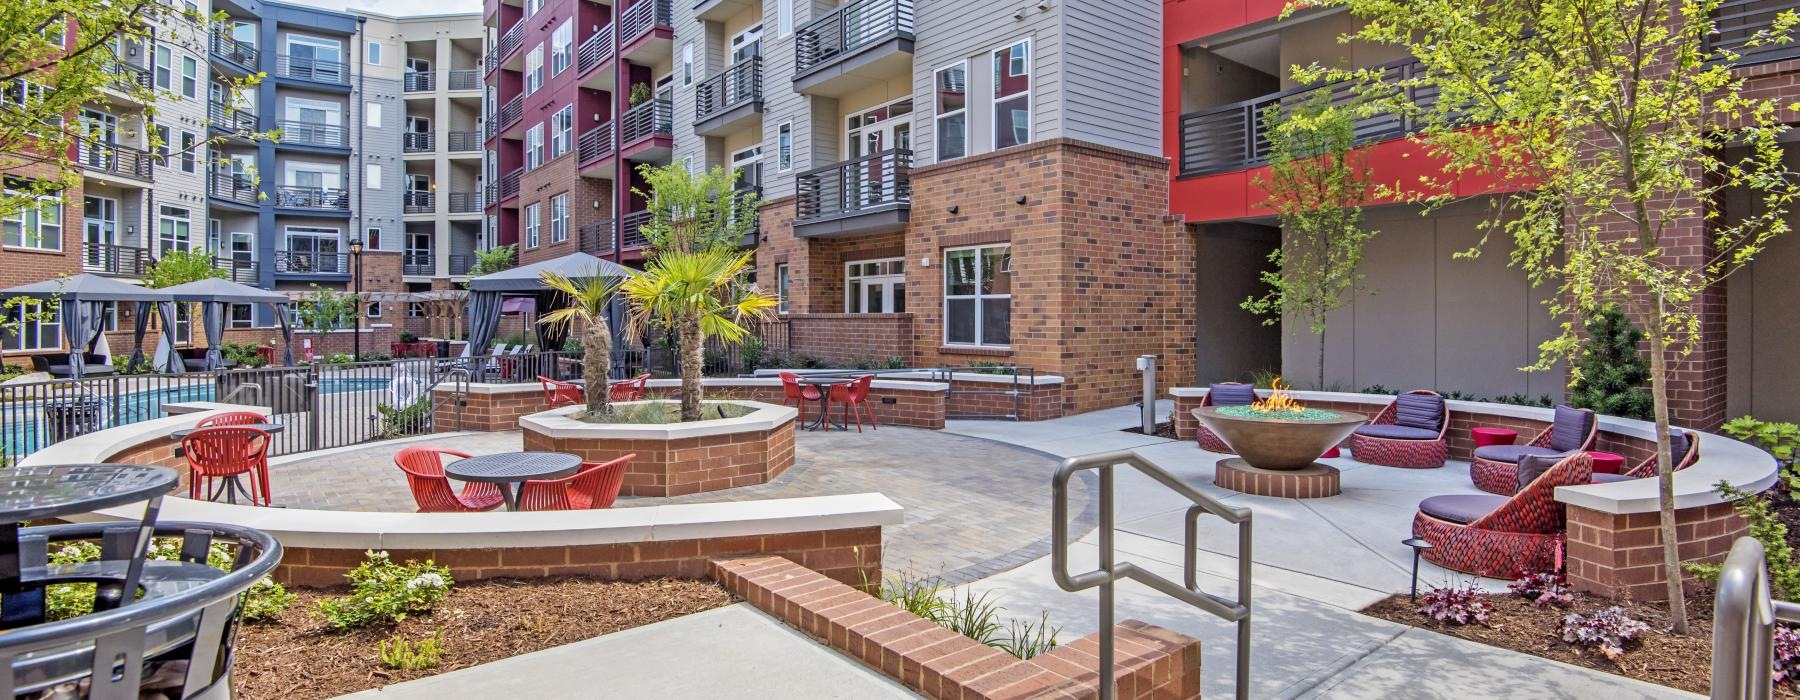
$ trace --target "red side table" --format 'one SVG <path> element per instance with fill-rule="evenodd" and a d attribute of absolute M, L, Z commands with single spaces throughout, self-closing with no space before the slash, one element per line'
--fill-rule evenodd
<path fill-rule="evenodd" d="M 1519 433 L 1513 429 L 1489 427 L 1475 427 L 1470 429 L 1476 449 L 1489 446 L 1502 445 L 1511 445 L 1515 443 Z"/>
<path fill-rule="evenodd" d="M 1593 473 L 1617 474 L 1622 471 L 1625 463 L 1624 456 L 1614 453 L 1599 451 L 1588 451 L 1587 453 L 1592 459 Z"/>

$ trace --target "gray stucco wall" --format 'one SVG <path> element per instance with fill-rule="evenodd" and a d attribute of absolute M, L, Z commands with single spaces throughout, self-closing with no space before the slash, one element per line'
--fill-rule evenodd
<path fill-rule="evenodd" d="M 1800 304 L 1795 304 L 1793 270 L 1800 270 L 1800 238 L 1792 233 L 1776 237 L 1752 264 L 1727 279 L 1727 417 L 1735 417 L 1749 414 L 1765 420 L 1800 421 L 1800 364 L 1793 361 L 1793 348 L 1800 343 Z M 1728 192 L 1726 212 L 1748 211 L 1751 204 L 1741 191 Z M 1800 167 L 1800 155 L 1790 151 L 1786 159 L 1789 168 Z M 1800 213 L 1790 209 L 1787 219 L 1790 226 L 1800 223 Z"/>

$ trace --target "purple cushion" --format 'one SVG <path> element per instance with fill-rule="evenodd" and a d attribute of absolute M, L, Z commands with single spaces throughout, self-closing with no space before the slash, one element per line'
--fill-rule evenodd
<path fill-rule="evenodd" d="M 1437 440 L 1438 432 L 1434 430 L 1411 427 L 1394 424 L 1380 424 L 1378 425 L 1366 425 L 1359 427 L 1355 430 L 1356 434 L 1377 438 L 1400 440 Z"/>
<path fill-rule="evenodd" d="M 1579 409 L 1559 404 L 1555 409 L 1555 414 L 1549 446 L 1557 452 L 1565 452 L 1581 449 L 1594 423 L 1595 415 L 1591 410 Z"/>
<path fill-rule="evenodd" d="M 1525 445 L 1495 445 L 1478 448 L 1474 453 L 1475 457 L 1493 462 L 1518 463 L 1523 456 L 1530 455 L 1547 455 L 1560 454 L 1557 450 L 1548 448 Z"/>
<path fill-rule="evenodd" d="M 1682 459 L 1686 454 L 1689 448 L 1690 436 L 1686 431 L 1677 429 L 1672 429 L 1670 433 L 1671 453 L 1674 464 L 1679 467 Z"/>
<path fill-rule="evenodd" d="M 1568 456 L 1563 454 L 1545 455 L 1538 455 L 1534 454 L 1521 457 L 1517 464 L 1516 477 L 1514 489 L 1515 494 L 1523 489 Z"/>
<path fill-rule="evenodd" d="M 1440 396 L 1429 394 L 1401 394 L 1396 399 L 1396 414 L 1395 425 L 1423 429 L 1432 432 L 1434 439 L 1441 428 L 1444 411 L 1444 401 Z"/>
<path fill-rule="evenodd" d="M 1458 494 L 1433 496 L 1420 502 L 1419 511 L 1439 519 L 1458 524 L 1466 524 L 1471 523 L 1492 512 L 1508 501 L 1508 497 L 1486 494 Z"/>
<path fill-rule="evenodd" d="M 1208 387 L 1212 406 L 1236 406 L 1249 405 L 1255 401 L 1256 397 L 1253 385 L 1245 384 L 1212 384 Z"/>
<path fill-rule="evenodd" d="M 1634 478 L 1623 474 L 1596 473 L 1592 475 L 1592 483 L 1596 484 L 1611 483 L 1634 480 Z"/>

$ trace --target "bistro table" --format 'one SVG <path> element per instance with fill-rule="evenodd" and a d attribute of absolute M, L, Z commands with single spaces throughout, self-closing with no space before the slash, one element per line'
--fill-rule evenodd
<path fill-rule="evenodd" d="M 813 386 L 818 387 L 820 396 L 819 400 L 820 406 L 819 417 L 807 430 L 828 430 L 831 425 L 829 418 L 831 387 L 855 381 L 856 377 L 808 375 L 799 377 L 798 383 L 804 386 Z M 848 430 L 841 423 L 839 427 Z"/>
<path fill-rule="evenodd" d="M 125 591 L 138 591 L 161 499 L 178 481 L 177 473 L 169 468 L 118 464 L 79 465 L 7 468 L 5 482 L 0 484 L 0 594 L 10 598 L 0 619 L 0 629 L 11 629 L 43 621 L 45 610 L 42 595 L 16 595 L 37 593 L 52 584 L 74 582 L 97 582 L 94 610 L 108 610 L 133 603 L 137 595 L 125 595 Z M 35 557 L 22 537 L 31 531 L 20 527 L 26 521 L 41 521 L 134 503 L 146 502 L 145 514 L 130 538 L 119 543 L 128 558 L 96 572 L 99 566 L 45 567 L 43 545 L 39 540 Z"/>
<path fill-rule="evenodd" d="M 179 429 L 171 432 L 170 436 L 180 442 L 196 432 L 218 428 L 249 428 L 259 430 L 270 435 L 278 434 L 285 430 L 285 425 L 270 423 L 256 423 L 252 424 L 226 425 Z M 237 474 L 224 477 L 227 483 L 223 488 L 207 495 L 207 500 L 216 502 L 220 496 L 225 496 L 228 503 L 236 504 L 236 497 L 240 492 L 254 504 L 254 498 L 250 492 L 242 486 Z M 257 466 L 260 478 L 267 479 L 266 463 Z M 176 456 L 180 457 L 185 455 L 183 448 L 179 444 L 176 448 Z"/>
<path fill-rule="evenodd" d="M 482 455 L 458 460 L 445 465 L 444 472 L 448 478 L 469 482 L 497 484 L 503 495 L 507 511 L 516 511 L 519 491 L 526 480 L 559 478 L 576 473 L 581 465 L 581 458 L 572 454 L 549 452 L 511 452 Z"/>

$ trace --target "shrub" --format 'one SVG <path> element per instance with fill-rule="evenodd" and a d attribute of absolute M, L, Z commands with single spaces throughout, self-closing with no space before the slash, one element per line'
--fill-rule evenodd
<path fill-rule="evenodd" d="M 223 355 L 226 359 L 234 362 L 241 368 L 252 368 L 261 367 L 267 364 L 264 358 L 257 350 L 259 346 L 250 344 L 224 343 L 220 346 Z"/>
<path fill-rule="evenodd" d="M 1000 644 L 994 646 L 1019 659 L 1026 660 L 1055 649 L 1058 645 L 1057 638 L 1061 628 L 1050 628 L 1048 621 L 1048 613 L 1044 610 L 1036 623 L 1015 619 L 1009 622 L 1008 630 Z"/>
<path fill-rule="evenodd" d="M 1749 416 L 1744 416 L 1724 423 L 1722 429 L 1726 434 L 1736 439 L 1753 442 L 1770 453 L 1778 461 L 1782 477 L 1789 489 L 1789 495 L 1800 499 L 1800 474 L 1796 473 L 1795 458 L 1800 452 L 1800 425 L 1784 422 L 1764 422 Z"/>
<path fill-rule="evenodd" d="M 1527 599 L 1535 606 L 1553 605 L 1566 606 L 1573 604 L 1574 596 L 1567 586 L 1565 576 L 1552 572 L 1542 572 L 1528 575 L 1509 584 L 1509 589 L 1515 596 Z"/>
<path fill-rule="evenodd" d="M 760 337 L 754 335 L 750 335 L 745 337 L 739 345 L 739 355 L 745 372 L 752 372 L 757 369 L 766 366 L 764 362 L 770 358 L 766 345 Z"/>
<path fill-rule="evenodd" d="M 390 439 L 419 432 L 426 427 L 431 405 L 431 400 L 423 398 L 404 408 L 396 408 L 382 403 L 375 406 L 378 423 L 378 437 L 385 439 Z"/>
<path fill-rule="evenodd" d="M 936 578 L 905 579 L 891 574 L 884 581 L 877 593 L 883 601 L 985 645 L 1004 651 L 1017 658 L 1028 659 L 1056 648 L 1060 628 L 1049 627 L 1047 611 L 1041 613 L 1038 622 L 1011 620 L 1003 624 L 1000 617 L 1004 609 L 985 592 L 978 595 L 966 591 L 961 598 L 943 595 L 944 584 Z"/>
<path fill-rule="evenodd" d="M 906 369 L 906 364 L 904 359 L 898 356 L 890 356 L 885 361 L 885 368 L 895 370 L 902 369 Z"/>
<path fill-rule="evenodd" d="M 0 364 L 0 381 L 5 381 L 27 374 L 30 370 L 25 365 L 5 364 Z"/>
<path fill-rule="evenodd" d="M 418 336 L 410 331 L 403 331 L 398 334 L 397 340 L 401 343 L 413 343 L 418 341 Z"/>
<path fill-rule="evenodd" d="M 410 642 L 398 634 L 387 640 L 379 641 L 379 656 L 383 665 L 389 668 L 400 670 L 420 670 L 433 668 L 440 665 L 443 651 L 443 631 L 440 627 L 432 636 L 416 642 Z"/>
<path fill-rule="evenodd" d="M 1652 418 L 1652 397 L 1644 387 L 1650 380 L 1649 366 L 1638 348 L 1646 334 L 1628 319 L 1618 305 L 1612 304 L 1590 312 L 1585 323 L 1586 336 L 1574 364 L 1568 396 L 1571 406 L 1591 409 L 1601 414 L 1647 420 Z"/>
<path fill-rule="evenodd" d="M 1800 595 L 1800 563 L 1796 563 L 1794 551 L 1788 544 L 1787 529 L 1763 497 L 1737 489 L 1723 480 L 1714 487 L 1732 506 L 1734 510 L 1748 525 L 1748 533 L 1763 544 L 1773 598 L 1784 600 L 1793 600 Z M 1722 565 L 1689 562 L 1682 565 L 1686 573 L 1707 584 L 1717 583 Z"/>
<path fill-rule="evenodd" d="M 292 606 L 298 597 L 279 583 L 268 577 L 264 577 L 248 588 L 242 611 L 242 618 L 248 622 L 273 620 Z"/>
<path fill-rule="evenodd" d="M 1419 613 L 1440 622 L 1462 625 L 1473 623 L 1487 624 L 1494 611 L 1494 606 L 1484 598 L 1482 592 L 1471 584 L 1460 586 L 1433 587 L 1424 594 L 1422 606 L 1418 609 Z"/>
<path fill-rule="evenodd" d="M 409 561 L 403 565 L 393 562 L 385 552 L 368 551 L 364 562 L 346 575 L 352 586 L 351 595 L 320 601 L 318 613 L 335 629 L 351 629 L 380 624 L 398 623 L 410 615 L 429 612 L 444 599 L 453 583 L 448 570 L 429 560 L 423 562 Z"/>
<path fill-rule="evenodd" d="M 1800 678 L 1800 631 L 1790 626 L 1777 624 L 1774 631 L 1773 654 L 1773 680 L 1777 686 L 1793 687 Z"/>
<path fill-rule="evenodd" d="M 1625 647 L 1632 644 L 1642 635 L 1651 631 L 1649 624 L 1633 619 L 1622 607 L 1613 606 L 1603 610 L 1587 613 L 1571 613 L 1564 617 L 1560 625 L 1562 640 L 1580 647 L 1588 647 L 1596 649 L 1610 660 L 1617 661 L 1626 651 Z"/>

